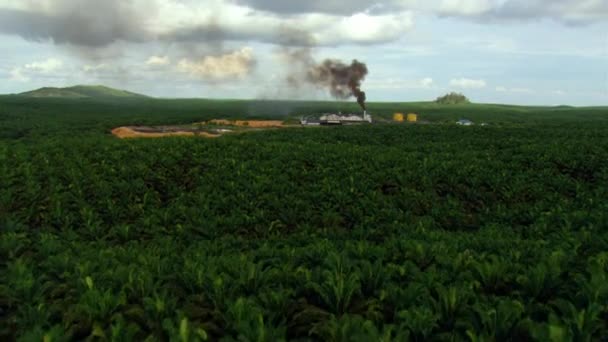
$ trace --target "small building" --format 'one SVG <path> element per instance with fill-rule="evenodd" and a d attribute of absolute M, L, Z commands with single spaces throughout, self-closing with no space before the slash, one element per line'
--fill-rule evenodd
<path fill-rule="evenodd" d="M 466 119 L 461 119 L 455 123 L 458 125 L 467 126 L 471 126 L 475 124 L 470 120 Z"/>

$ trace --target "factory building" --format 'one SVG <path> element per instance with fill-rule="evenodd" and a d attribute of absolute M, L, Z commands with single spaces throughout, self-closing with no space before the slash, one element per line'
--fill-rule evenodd
<path fill-rule="evenodd" d="M 362 116 L 354 114 L 330 113 L 326 113 L 318 118 L 302 117 L 300 121 L 302 125 L 344 125 L 353 124 L 372 123 L 372 116 L 365 111 Z"/>

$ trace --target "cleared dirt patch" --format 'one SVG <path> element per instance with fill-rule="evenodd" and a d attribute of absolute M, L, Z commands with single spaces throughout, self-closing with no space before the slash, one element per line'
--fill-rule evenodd
<path fill-rule="evenodd" d="M 125 126 L 116 128 L 112 130 L 112 134 L 121 139 L 128 138 L 157 138 L 175 136 L 196 136 L 210 138 L 215 138 L 220 137 L 226 134 L 235 134 L 253 131 L 268 130 L 272 129 L 293 127 L 295 126 L 285 125 L 282 121 L 276 120 L 224 120 L 220 119 L 206 122 L 202 122 L 189 125 L 169 126 Z"/>
<path fill-rule="evenodd" d="M 259 128 L 284 127 L 283 121 L 275 120 L 233 120 L 235 121 L 227 120 L 212 120 L 207 123 L 208 124 L 232 126 L 246 127 Z"/>
<path fill-rule="evenodd" d="M 157 138 L 175 136 L 199 136 L 209 138 L 216 138 L 222 136 L 219 134 L 213 134 L 205 132 L 192 131 L 180 130 L 169 130 L 161 131 L 161 130 L 149 127 L 133 127 L 125 126 L 123 127 L 119 127 L 112 130 L 112 134 L 119 138 L 123 139 L 130 138 Z"/>

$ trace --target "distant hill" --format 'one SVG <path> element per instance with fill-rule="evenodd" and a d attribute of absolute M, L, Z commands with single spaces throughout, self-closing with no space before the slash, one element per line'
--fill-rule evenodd
<path fill-rule="evenodd" d="M 22 96 L 35 97 L 73 98 L 145 98 L 147 96 L 123 90 L 114 89 L 112 88 L 99 85 L 92 86 L 84 85 L 80 85 L 76 86 L 63 88 L 46 87 L 31 91 L 18 94 Z"/>

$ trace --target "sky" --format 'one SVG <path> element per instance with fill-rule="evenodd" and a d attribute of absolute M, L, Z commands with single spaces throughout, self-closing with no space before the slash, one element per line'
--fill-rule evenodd
<path fill-rule="evenodd" d="M 343 0 L 0 0 L 0 93 L 17 93 L 45 86 L 63 87 L 79 84 L 100 84 L 160 97 L 182 98 L 305 99 L 332 100 L 331 92 L 325 84 L 310 81 L 308 71 L 328 59 L 342 61 L 347 68 L 354 59 L 366 64 L 368 71 L 361 85 L 369 101 L 428 101 L 450 91 L 462 92 L 475 102 L 538 105 L 608 105 L 608 0 L 389 0 L 383 1 Z"/>

